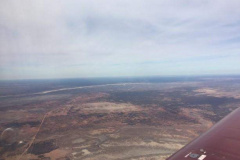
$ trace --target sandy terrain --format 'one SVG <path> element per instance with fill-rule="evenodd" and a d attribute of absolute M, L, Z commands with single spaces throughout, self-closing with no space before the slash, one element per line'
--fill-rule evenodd
<path fill-rule="evenodd" d="M 17 95 L 6 97 L 0 97 L 0 132 L 3 133 L 6 128 L 12 128 L 17 135 L 12 144 L 7 146 L 1 138 L 0 153 L 0 159 L 10 160 L 15 159 L 24 160 L 26 159 L 79 160 L 158 160 L 165 159 L 202 133 L 226 115 L 239 106 L 240 100 L 239 87 L 232 87 L 232 83 L 221 81 L 214 82 L 210 81 L 177 82 L 169 83 L 128 83 L 111 84 L 82 87 L 67 87 L 60 89 L 53 89 L 25 95 Z"/>

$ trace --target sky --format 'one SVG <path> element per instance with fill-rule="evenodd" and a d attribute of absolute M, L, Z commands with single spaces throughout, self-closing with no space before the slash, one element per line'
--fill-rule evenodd
<path fill-rule="evenodd" d="M 240 74 L 240 0 L 33 0 L 0 0 L 0 79 L 25 79 L 103 77 L 134 76 L 162 76 L 183 75 Z"/>

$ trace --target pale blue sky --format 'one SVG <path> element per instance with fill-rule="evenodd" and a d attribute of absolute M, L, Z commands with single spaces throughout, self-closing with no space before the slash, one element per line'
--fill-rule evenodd
<path fill-rule="evenodd" d="M 234 0 L 115 0 L 38 0 L 34 1 L 30 0 L 0 0 L 0 79 L 70 78 L 85 77 L 97 77 L 120 76 L 183 75 L 226 74 L 240 74 L 240 0 Z"/>

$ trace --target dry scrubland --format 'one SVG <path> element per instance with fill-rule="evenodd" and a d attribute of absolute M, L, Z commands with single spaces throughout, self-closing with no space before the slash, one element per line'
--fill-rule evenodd
<path fill-rule="evenodd" d="M 7 128 L 12 128 L 17 135 L 9 146 L 2 140 L 0 148 L 0 159 L 7 159 L 11 160 L 20 159 L 48 159 L 69 160 L 73 159 L 90 160 L 102 160 L 113 159 L 120 160 L 124 159 L 135 160 L 163 160 L 186 144 L 191 140 L 206 130 L 226 115 L 239 106 L 240 102 L 239 81 L 226 79 L 218 80 L 212 79 L 208 79 L 203 81 L 168 83 L 145 83 L 114 85 L 104 85 L 92 87 L 45 92 L 38 94 L 33 94 L 14 96 L 7 96 L 1 97 L 0 104 L 0 129 L 1 133 Z"/>

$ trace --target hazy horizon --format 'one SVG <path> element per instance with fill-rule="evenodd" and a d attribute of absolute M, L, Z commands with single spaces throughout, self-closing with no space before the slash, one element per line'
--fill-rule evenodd
<path fill-rule="evenodd" d="M 141 79 L 158 78 L 195 78 L 228 78 L 240 78 L 240 74 L 197 74 L 195 75 L 153 75 L 135 76 L 105 76 L 93 77 L 95 76 L 89 77 L 69 77 L 63 78 L 63 77 L 45 78 L 46 77 L 38 78 L 31 78 L 13 79 L 0 79 L 0 82 L 7 81 L 41 81 L 41 80 L 45 81 L 51 80 L 49 81 L 56 80 L 90 80 L 107 79 L 120 79 L 124 80 L 129 79 Z"/>

